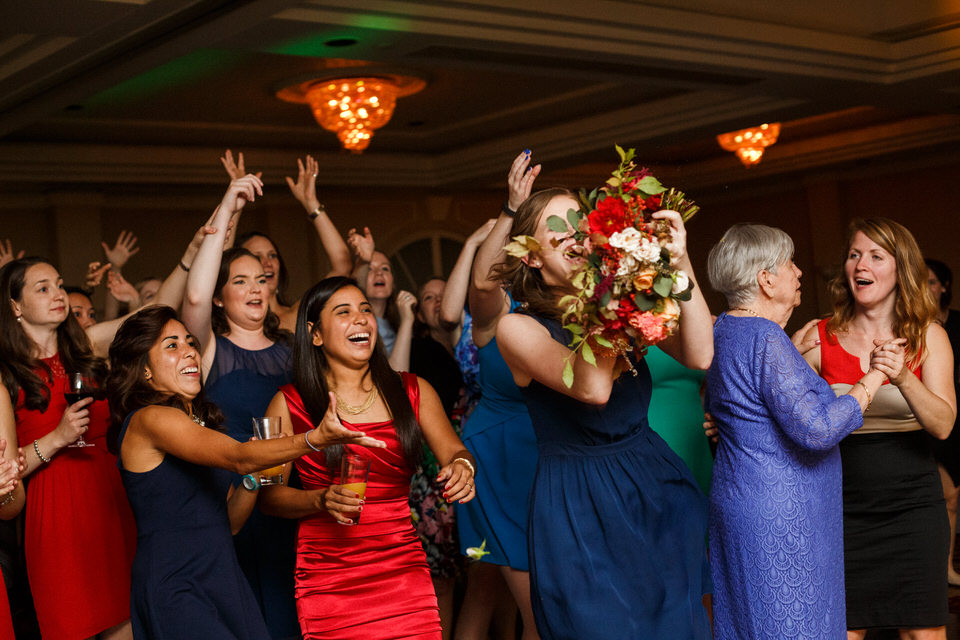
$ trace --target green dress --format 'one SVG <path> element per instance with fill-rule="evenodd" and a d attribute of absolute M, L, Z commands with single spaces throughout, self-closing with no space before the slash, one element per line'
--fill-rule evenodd
<path fill-rule="evenodd" d="M 649 424 L 683 460 L 691 470 L 699 485 L 705 494 L 709 493 L 713 461 L 708 442 L 703 431 L 704 412 L 702 406 L 700 391 L 705 372 L 688 369 L 656 347 L 650 347 L 645 357 L 653 381 L 653 389 L 648 416 Z"/>

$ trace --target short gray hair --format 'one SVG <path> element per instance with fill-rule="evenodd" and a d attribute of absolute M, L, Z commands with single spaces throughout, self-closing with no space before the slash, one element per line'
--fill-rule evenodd
<path fill-rule="evenodd" d="M 794 245 L 790 236 L 780 229 L 758 224 L 740 224 L 733 225 L 710 251 L 708 258 L 708 275 L 712 288 L 725 296 L 730 307 L 742 306 L 752 301 L 758 293 L 757 274 L 764 269 L 775 274 L 778 266 L 793 258 Z"/>

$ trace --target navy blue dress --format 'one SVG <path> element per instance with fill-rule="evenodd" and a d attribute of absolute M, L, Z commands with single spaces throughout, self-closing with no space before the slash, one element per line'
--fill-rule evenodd
<path fill-rule="evenodd" d="M 707 376 L 708 407 L 721 433 L 710 494 L 710 546 L 714 585 L 715 637 L 719 639 L 775 639 L 842 640 L 846 638 L 840 440 L 864 422 L 857 401 L 847 394 L 837 398 L 832 389 L 804 360 L 780 326 L 763 318 L 734 317 L 722 314 L 714 326 L 714 359 Z"/>
<path fill-rule="evenodd" d="M 121 476 L 137 525 L 137 548 L 132 570 L 131 619 L 134 638 L 138 640 L 180 640 L 184 638 L 266 640 L 270 637 L 248 583 L 238 564 L 232 543 L 226 503 L 231 473 L 222 470 L 196 465 L 167 454 L 162 462 L 152 470 L 140 473 L 126 471 L 118 459 Z M 119 439 L 121 446 L 132 414 L 124 423 Z"/>
<path fill-rule="evenodd" d="M 529 544 L 533 608 L 539 633 L 544 639 L 657 638 L 708 639 L 712 632 L 701 597 L 710 590 L 706 550 L 707 502 L 688 467 L 648 425 L 647 416 L 652 381 L 645 362 L 636 363 L 637 377 L 625 372 L 614 384 L 608 403 L 602 407 L 585 404 L 534 381 L 522 391 L 533 422 L 540 454 L 531 500 Z M 570 337 L 555 321 L 536 318 L 560 342 L 567 345 Z"/>
<path fill-rule="evenodd" d="M 296 560 L 296 538 L 297 520 L 278 518 L 266 515 L 255 508 L 244 526 L 233 539 L 239 563 L 250 584 L 259 607 L 274 640 L 300 637 L 300 632 L 294 597 L 294 572 Z M 205 384 L 207 398 L 215 403 L 225 416 L 224 424 L 228 435 L 241 442 L 247 442 L 253 435 L 252 417 L 263 417 L 270 402 L 281 386 L 291 382 L 292 355 L 288 346 L 279 342 L 265 349 L 249 350 L 237 346 L 222 336 L 216 336 L 216 354 Z M 239 485 L 241 477 L 233 475 L 233 484 Z M 296 485 L 295 474 L 291 474 L 291 484 Z"/>

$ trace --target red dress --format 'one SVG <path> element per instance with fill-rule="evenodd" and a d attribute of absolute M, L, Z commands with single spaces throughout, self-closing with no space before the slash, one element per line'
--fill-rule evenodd
<path fill-rule="evenodd" d="M 43 464 L 27 478 L 25 530 L 25 553 L 28 574 L 41 633 L 44 638 L 67 640 L 88 638 L 130 618 L 131 567 L 136 543 L 135 525 L 116 464 L 116 457 L 108 452 L 105 437 L 110 418 L 107 401 L 97 400 L 91 406 L 91 418 L 85 440 L 96 446 L 81 448 L 64 448 L 54 456 L 49 464 Z M 24 408 L 24 391 L 19 394 L 15 413 L 18 442 L 24 450 L 57 427 L 67 405 L 63 392 L 65 373 L 58 355 L 43 360 L 53 371 L 49 406 L 45 412 Z"/>
<path fill-rule="evenodd" d="M 0 640 L 14 640 L 15 638 L 8 598 L 6 589 L 2 574 L 0 572 Z"/>
<path fill-rule="evenodd" d="M 326 510 L 301 520 L 298 534 L 295 582 L 298 615 L 305 640 L 320 638 L 335 640 L 414 638 L 440 640 L 441 634 L 437 602 L 423 548 L 412 526 L 408 498 L 413 469 L 404 459 L 392 421 L 365 424 L 343 424 L 386 442 L 386 449 L 346 446 L 349 451 L 372 459 L 363 512 L 356 526 L 339 525 Z M 304 488 L 310 490 L 325 488 L 337 481 L 338 470 L 332 472 L 325 466 L 324 453 L 305 455 L 295 463 Z M 314 427 L 293 384 L 282 387 L 296 434 Z M 416 376 L 403 372 L 403 381 L 416 415 L 419 407 L 419 389 Z"/>

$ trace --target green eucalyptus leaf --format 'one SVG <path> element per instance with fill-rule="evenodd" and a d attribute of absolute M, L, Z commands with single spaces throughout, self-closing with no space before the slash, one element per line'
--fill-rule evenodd
<path fill-rule="evenodd" d="M 578 228 L 581 216 L 579 210 L 570 208 L 567 212 L 566 216 L 570 226 L 574 229 Z"/>
<path fill-rule="evenodd" d="M 626 159 L 626 153 L 623 148 L 618 145 L 615 145 L 615 149 L 619 156 L 622 162 L 627 160 Z"/>
<path fill-rule="evenodd" d="M 552 215 L 547 218 L 547 223 L 548 227 L 551 231 L 558 232 L 563 232 L 567 231 L 567 222 L 558 216 Z"/>
<path fill-rule="evenodd" d="M 661 276 L 655 280 L 653 287 L 654 292 L 655 292 L 662 297 L 666 297 L 670 295 L 673 284 L 672 278 Z"/>
<path fill-rule="evenodd" d="M 647 194 L 653 195 L 661 193 L 667 189 L 653 176 L 646 176 L 637 183 L 637 187 L 642 191 Z"/>
<path fill-rule="evenodd" d="M 582 356 L 585 361 L 594 366 L 597 366 L 596 360 L 592 350 L 588 343 L 585 341 L 582 346 Z"/>
<path fill-rule="evenodd" d="M 602 347 L 611 348 L 613 347 L 613 344 L 606 338 L 602 334 L 597 334 L 593 336 L 596 343 Z"/>
<path fill-rule="evenodd" d="M 579 324 L 566 324 L 563 328 L 567 330 L 576 335 L 582 334 L 583 329 Z"/>
<path fill-rule="evenodd" d="M 568 388 L 572 387 L 573 382 L 574 378 L 574 374 L 572 365 L 569 359 L 566 362 L 562 375 L 562 380 L 565 386 Z"/>
<path fill-rule="evenodd" d="M 611 297 L 611 291 L 608 290 L 602 295 L 599 301 L 599 305 L 602 307 L 606 307 L 610 303 Z"/>
<path fill-rule="evenodd" d="M 637 293 L 632 296 L 633 301 L 639 311 L 648 311 L 654 308 L 658 299 L 652 298 L 642 293 Z"/>

